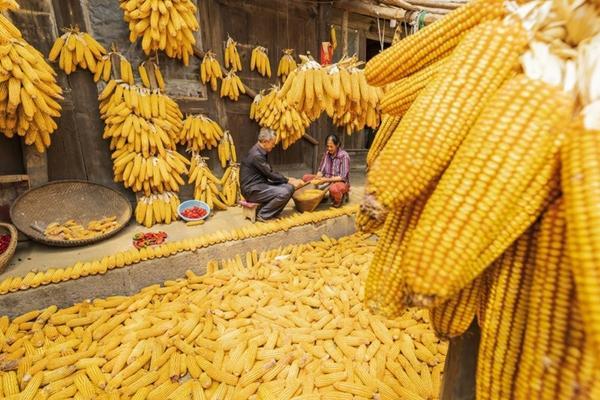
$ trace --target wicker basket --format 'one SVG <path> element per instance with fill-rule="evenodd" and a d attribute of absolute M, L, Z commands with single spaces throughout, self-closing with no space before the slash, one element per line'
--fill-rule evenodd
<path fill-rule="evenodd" d="M 306 186 L 303 188 L 298 190 L 294 193 L 293 198 L 295 204 L 295 208 L 300 212 L 311 212 L 315 210 L 319 205 L 323 199 L 327 191 L 325 190 L 316 190 L 313 188 L 311 189 L 310 186 Z M 300 198 L 303 193 L 307 190 L 312 190 L 316 192 L 314 193 L 321 192 L 312 197 L 305 199 Z"/>
<path fill-rule="evenodd" d="M 8 247 L 4 253 L 0 254 L 0 273 L 4 270 L 7 265 L 14 254 L 17 246 L 18 234 L 17 230 L 13 225 L 4 223 L 0 223 L 0 234 L 11 234 L 11 241 Z"/>
<path fill-rule="evenodd" d="M 51 246 L 68 247 L 82 246 L 103 240 L 116 234 L 129 222 L 132 214 L 132 208 L 130 202 L 121 193 L 102 185 L 86 181 L 69 180 L 52 182 L 27 191 L 17 198 L 10 210 L 11 219 L 17 228 L 31 239 Z M 79 240 L 64 240 L 46 237 L 40 230 L 53 222 L 64 222 L 70 219 L 74 219 L 79 223 L 84 225 L 91 221 L 109 216 L 116 216 L 117 227 L 108 233 L 91 238 Z"/>

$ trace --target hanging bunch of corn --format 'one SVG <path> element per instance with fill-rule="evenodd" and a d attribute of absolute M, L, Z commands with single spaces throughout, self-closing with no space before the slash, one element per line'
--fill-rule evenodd
<path fill-rule="evenodd" d="M 257 121 L 260 126 L 272 129 L 277 133 L 277 143 L 281 143 L 285 150 L 303 136 L 311 121 L 304 112 L 300 112 L 290 105 L 286 99 L 278 96 L 279 88 L 275 87 L 267 91 L 267 94 L 262 93 L 256 96 L 250 108 L 250 118 Z"/>
<path fill-rule="evenodd" d="M 179 143 L 187 145 L 187 148 L 195 152 L 198 152 L 205 149 L 210 149 L 217 146 L 224 134 L 222 129 L 218 123 L 206 116 L 201 114 L 195 115 L 188 115 L 184 121 L 183 128 L 181 131 L 180 139 Z"/>
<path fill-rule="evenodd" d="M 222 182 L 217 178 L 213 174 L 206 163 L 207 158 L 202 157 L 198 154 L 192 154 L 189 178 L 189 183 L 194 185 L 194 198 L 208 204 L 211 209 L 218 209 L 223 210 L 228 207 L 220 200 L 220 191 L 219 187 Z"/>
<path fill-rule="evenodd" d="M 62 30 L 66 33 L 56 39 L 47 58 L 51 61 L 59 60 L 59 67 L 68 75 L 73 72 L 79 67 L 83 69 L 87 69 L 96 75 L 98 71 L 102 72 L 104 67 L 100 62 L 106 54 L 105 48 L 96 41 L 89 33 L 80 31 L 78 27 L 73 27 Z"/>
<path fill-rule="evenodd" d="M 0 36 L 0 130 L 7 138 L 12 138 L 15 134 L 22 137 L 27 145 L 34 145 L 39 152 L 44 152 L 51 144 L 50 135 L 56 130 L 57 125 L 53 118 L 60 117 L 61 107 L 57 100 L 62 100 L 62 91 L 56 82 L 56 73 L 46 62 L 42 54 L 22 39 Z"/>
<path fill-rule="evenodd" d="M 282 81 L 285 81 L 289 75 L 291 71 L 295 70 L 297 68 L 297 64 L 293 56 L 293 49 L 283 49 L 283 54 L 280 60 L 278 65 L 277 76 L 281 77 Z"/>
<path fill-rule="evenodd" d="M 245 87 L 241 80 L 233 69 L 223 78 L 220 93 L 220 97 L 227 97 L 233 101 L 238 101 L 240 94 L 246 93 Z"/>
<path fill-rule="evenodd" d="M 370 84 L 391 85 L 381 105 L 390 115 L 385 117 L 378 145 L 369 159 L 367 195 L 361 207 L 361 227 L 383 226 L 365 289 L 367 304 L 377 311 L 396 316 L 406 306 L 425 306 L 432 309 L 432 319 L 439 334 L 453 336 L 461 334 L 476 316 L 482 330 L 477 373 L 477 399 L 545 399 L 597 398 L 600 394 L 600 330 L 598 300 L 600 296 L 600 259 L 599 189 L 600 175 L 600 85 L 600 59 L 599 8 L 590 1 L 533 1 L 520 4 L 496 0 L 474 0 L 380 54 L 367 64 L 366 73 Z"/>
<path fill-rule="evenodd" d="M 169 224 L 177 219 L 178 215 L 177 211 L 180 201 L 176 193 L 170 192 L 166 192 L 158 194 L 152 194 L 148 196 L 141 196 L 138 201 L 135 211 L 135 217 L 137 222 L 147 228 L 149 228 L 156 224 Z"/>
<path fill-rule="evenodd" d="M 240 71 L 242 70 L 242 66 L 240 58 L 237 47 L 237 43 L 230 37 L 228 37 L 226 44 L 224 55 L 224 64 L 226 69 L 230 69 L 234 72 Z"/>
<path fill-rule="evenodd" d="M 18 28 L 14 26 L 10 20 L 1 13 L 2 11 L 9 10 L 16 10 L 20 8 L 19 4 L 14 0 L 0 0 L 0 37 L 10 38 L 14 38 L 18 39 L 22 38 L 22 35 Z"/>
<path fill-rule="evenodd" d="M 252 51 L 250 65 L 250 70 L 253 71 L 256 69 L 260 75 L 265 76 L 269 78 L 271 77 L 271 70 L 270 63 L 266 48 L 261 46 L 256 46 Z"/>
<path fill-rule="evenodd" d="M 225 131 L 218 145 L 218 155 L 220 163 L 222 168 L 225 168 L 229 163 L 233 163 L 237 162 L 237 158 L 235 146 L 231 135 L 229 131 Z"/>
<path fill-rule="evenodd" d="M 96 65 L 96 69 L 94 73 L 94 81 L 97 82 L 101 79 L 108 83 L 112 78 L 114 70 L 119 73 L 118 77 L 122 81 L 130 85 L 135 85 L 135 78 L 132 67 L 128 59 L 114 48 L 107 54 L 104 54 L 98 61 Z M 143 67 L 146 63 L 142 63 L 138 68 L 141 79 L 146 87 L 151 87 L 145 83 L 148 79 L 147 67 L 142 71 Z"/>
<path fill-rule="evenodd" d="M 153 89 L 157 88 L 161 90 L 165 90 L 165 82 L 159 67 L 157 63 L 152 60 L 147 60 L 138 65 L 138 72 L 143 86 L 149 89 Z"/>
<path fill-rule="evenodd" d="M 9 10 L 15 10 L 20 8 L 20 7 L 16 0 L 0 0 L 0 11 Z"/>
<path fill-rule="evenodd" d="M 324 108 L 333 121 L 335 125 L 341 128 L 348 134 L 363 129 L 367 126 L 376 129 L 380 122 L 379 109 L 379 100 L 382 95 L 382 90 L 367 83 L 363 70 L 357 68 L 358 64 L 356 58 L 342 60 L 328 69 L 323 78 L 323 86 L 326 93 L 324 104 Z"/>
<path fill-rule="evenodd" d="M 179 191 L 180 186 L 185 183 L 181 176 L 187 173 L 188 160 L 175 150 L 183 127 L 182 115 L 177 104 L 159 90 L 154 74 L 151 78 L 148 69 L 154 69 L 154 63 L 146 63 L 140 67 L 146 74 L 151 88 L 132 85 L 111 79 L 100 95 L 100 113 L 105 123 L 104 138 L 111 140 L 114 178 L 115 182 L 123 182 L 124 186 L 144 195 L 139 199 L 136 217 L 143 216 L 143 224 L 148 224 L 168 222 L 177 218 L 176 214 L 165 215 L 166 205 L 172 205 L 179 202 L 175 193 Z M 162 196 L 166 191 L 170 194 Z"/>
<path fill-rule="evenodd" d="M 189 59 L 193 54 L 193 47 L 197 41 L 194 34 L 200 27 L 196 18 L 197 8 L 192 0 L 120 0 L 120 7 L 124 13 L 124 19 L 129 25 L 130 34 L 129 39 L 133 44 L 138 38 L 142 38 L 141 43 L 142 48 L 147 55 L 159 50 L 164 51 L 167 56 L 183 60 L 184 65 L 188 65 Z"/>
<path fill-rule="evenodd" d="M 213 91 L 217 91 L 218 87 L 218 79 L 222 79 L 223 77 L 221 66 L 216 58 L 216 56 L 212 51 L 207 51 L 204 56 L 200 67 L 201 76 L 201 80 L 204 85 L 210 82 L 210 86 Z"/>
<path fill-rule="evenodd" d="M 323 103 L 325 95 L 323 81 L 326 74 L 325 70 L 313 59 L 307 56 L 301 55 L 302 63 L 299 67 L 291 72 L 277 95 L 280 98 L 285 98 L 290 105 L 300 112 L 304 112 L 311 120 L 316 120 L 321 114 L 323 110 Z"/>
<path fill-rule="evenodd" d="M 220 197 L 222 201 L 226 206 L 231 207 L 235 206 L 237 204 L 240 194 L 239 170 L 240 170 L 239 164 L 235 163 L 230 163 L 223 176 L 221 179 L 222 190 L 220 194 Z"/>

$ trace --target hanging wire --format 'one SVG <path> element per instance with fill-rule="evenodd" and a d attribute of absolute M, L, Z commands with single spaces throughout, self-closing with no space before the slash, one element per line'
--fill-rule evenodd
<path fill-rule="evenodd" d="M 290 48 L 290 44 L 289 27 L 289 0 L 286 0 L 286 30 L 287 44 L 287 48 Z"/>
<path fill-rule="evenodd" d="M 380 24 L 379 12 L 378 14 L 377 12 L 377 21 L 378 37 L 380 46 L 380 50 L 383 51 L 384 49 L 385 21 L 383 24 L 383 36 L 382 34 L 382 30 Z"/>

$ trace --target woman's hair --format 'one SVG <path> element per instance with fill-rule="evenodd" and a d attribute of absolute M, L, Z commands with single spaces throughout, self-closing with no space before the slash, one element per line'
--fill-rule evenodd
<path fill-rule="evenodd" d="M 338 148 L 340 145 L 340 141 L 339 137 L 335 134 L 331 134 L 327 136 L 325 142 L 327 143 L 330 139 L 333 143 L 333 144 L 337 146 Z"/>
<path fill-rule="evenodd" d="M 259 132 L 258 139 L 259 142 L 265 142 L 273 140 L 276 138 L 276 134 L 274 130 L 267 128 L 261 128 Z"/>

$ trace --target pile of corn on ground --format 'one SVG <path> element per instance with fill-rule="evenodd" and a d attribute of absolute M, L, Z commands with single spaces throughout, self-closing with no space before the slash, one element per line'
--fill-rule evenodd
<path fill-rule="evenodd" d="M 333 208 L 307 213 L 297 214 L 260 224 L 247 225 L 240 228 L 227 231 L 222 230 L 209 234 L 189 238 L 184 240 L 168 242 L 161 245 L 138 249 L 133 247 L 129 250 L 105 256 L 102 259 L 78 262 L 72 266 L 56 268 L 51 268 L 45 271 L 31 271 L 24 276 L 11 276 L 0 281 L 0 295 L 65 281 L 77 279 L 92 275 L 103 274 L 115 268 L 122 268 L 148 260 L 167 257 L 178 253 L 191 251 L 230 241 L 254 238 L 292 229 L 299 226 L 321 222 L 329 219 L 356 214 L 357 205 L 349 205 L 339 208 Z"/>
<path fill-rule="evenodd" d="M 188 270 L 185 278 L 147 287 L 131 297 L 118 296 L 88 301 L 61 310 L 54 306 L 26 313 L 13 319 L 0 317 L 0 396 L 9 400 L 55 399 L 281 399 L 433 399 L 438 395 L 447 344 L 437 339 L 430 326 L 427 310 L 408 309 L 399 317 L 390 320 L 370 313 L 363 305 L 364 283 L 375 245 L 369 235 L 358 234 L 336 240 L 325 237 L 321 241 L 277 249 L 259 254 L 254 252 L 225 261 L 209 263 L 207 275 L 199 276 Z"/>
<path fill-rule="evenodd" d="M 505 1 L 501 0 L 474 0 L 431 25 L 399 42 L 370 60 L 364 71 L 370 84 L 389 88 L 382 100 L 383 122 L 368 156 L 367 194 L 356 222 L 366 232 L 382 228 L 366 284 L 365 298 L 370 308 L 388 316 L 400 315 L 407 306 L 430 308 L 432 324 L 439 335 L 453 337 L 464 333 L 476 315 L 482 332 L 477 364 L 476 399 L 600 399 L 600 118 L 600 1 L 592 0 Z"/>

